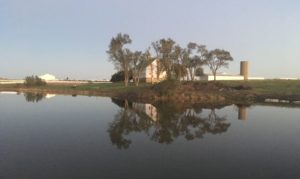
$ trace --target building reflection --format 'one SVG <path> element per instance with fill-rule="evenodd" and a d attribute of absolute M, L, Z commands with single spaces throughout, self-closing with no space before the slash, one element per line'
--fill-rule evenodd
<path fill-rule="evenodd" d="M 247 120 L 248 118 L 248 114 L 247 107 L 243 106 L 240 106 L 238 110 L 238 119 L 241 120 Z"/>
<path fill-rule="evenodd" d="M 132 106 L 135 111 L 139 111 L 144 113 L 150 118 L 154 121 L 158 121 L 158 115 L 157 108 L 151 104 L 135 103 L 133 103 L 133 106 Z"/>
<path fill-rule="evenodd" d="M 244 105 L 238 104 L 236 105 L 235 105 L 237 109 L 238 113 L 238 119 L 244 121 L 248 120 L 248 108 L 251 106 L 247 105 Z"/>
<path fill-rule="evenodd" d="M 57 95 L 51 94 L 41 93 L 29 92 L 25 92 L 27 93 L 23 93 L 26 101 L 28 102 L 32 102 L 36 103 L 39 102 L 44 99 L 49 99 L 54 97 Z"/>
<path fill-rule="evenodd" d="M 48 99 L 52 98 L 56 96 L 55 94 L 46 94 L 45 98 Z"/>
<path fill-rule="evenodd" d="M 115 117 L 114 121 L 109 126 L 108 133 L 113 144 L 120 149 L 125 149 L 129 147 L 132 142 L 128 136 L 134 133 L 144 133 L 149 139 L 162 144 L 169 144 L 180 137 L 184 137 L 185 140 L 192 140 L 202 138 L 207 134 L 221 134 L 226 132 L 231 125 L 227 120 L 225 116 L 219 116 L 217 113 L 215 108 L 205 108 L 196 105 L 188 107 L 184 107 L 177 104 L 168 103 L 153 105 L 149 104 L 133 103 L 113 99 L 111 100 L 121 108 L 119 110 Z M 205 110 L 205 113 L 202 111 Z"/>

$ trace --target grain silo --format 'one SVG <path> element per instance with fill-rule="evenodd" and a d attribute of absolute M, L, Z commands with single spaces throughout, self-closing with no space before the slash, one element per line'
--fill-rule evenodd
<path fill-rule="evenodd" d="M 248 74 L 249 76 L 248 67 L 248 61 L 241 61 L 240 64 L 240 75 L 244 77 L 244 80 L 248 80 Z"/>

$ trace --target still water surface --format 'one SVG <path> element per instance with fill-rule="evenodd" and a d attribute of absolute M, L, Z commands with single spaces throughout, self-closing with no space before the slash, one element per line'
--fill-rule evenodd
<path fill-rule="evenodd" d="M 173 104 L 164 104 L 156 105 L 133 103 L 125 101 L 119 101 L 108 98 L 96 97 L 39 95 L 26 94 L 16 95 L 0 94 L 0 179 L 39 179 L 56 178 L 72 179 L 79 178 L 89 179 L 102 178 L 106 179 L 115 178 L 129 179 L 156 178 L 176 178 L 192 179 L 197 178 L 284 178 L 300 178 L 300 108 L 294 108 L 263 106 L 258 105 L 249 107 L 232 105 L 216 109 L 195 105 L 188 108 Z"/>

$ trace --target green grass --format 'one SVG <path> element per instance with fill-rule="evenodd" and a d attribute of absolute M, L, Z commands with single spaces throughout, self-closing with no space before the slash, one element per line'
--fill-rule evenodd
<path fill-rule="evenodd" d="M 76 84 L 78 85 L 70 84 L 48 84 L 45 86 L 40 86 L 30 87 L 33 89 L 51 90 L 70 91 L 91 91 L 109 93 L 117 93 L 128 92 L 142 89 L 146 87 L 150 86 L 150 84 L 142 83 L 137 87 L 133 84 L 129 84 L 129 86 L 125 87 L 123 83 L 103 83 L 97 84 L 93 83 L 89 83 L 87 84 Z M 24 85 L 7 84 L 3 84 L 1 85 L 0 86 L 0 90 L 2 90 L 2 91 L 15 89 L 26 88 Z"/>
<path fill-rule="evenodd" d="M 223 83 L 230 86 L 247 85 L 251 87 L 252 87 L 252 91 L 259 94 L 269 94 L 288 95 L 300 95 L 300 80 L 254 80 L 252 81 L 252 80 L 247 82 L 239 81 L 222 81 L 222 83 Z"/>
<path fill-rule="evenodd" d="M 72 87 L 67 87 L 69 88 L 77 90 L 94 90 L 106 92 L 126 92 L 135 90 L 140 89 L 144 87 L 146 87 L 150 85 L 148 84 L 142 84 L 137 87 L 132 84 L 129 84 L 129 86 L 125 87 L 123 83 L 105 83 L 103 84 L 89 84 L 79 85 L 75 87 L 71 86 Z M 64 88 L 63 86 L 62 88 Z"/>
<path fill-rule="evenodd" d="M 252 89 L 248 91 L 256 94 L 267 95 L 278 95 L 282 96 L 287 95 L 296 95 L 300 96 L 300 80 L 260 80 L 254 81 L 256 80 L 246 82 L 242 81 L 221 81 L 224 85 L 235 87 L 233 86 L 245 85 L 250 86 Z M 87 84 L 74 85 L 68 84 L 49 84 L 45 86 L 37 87 L 33 87 L 39 89 L 48 90 L 75 91 L 85 91 L 98 92 L 106 94 L 108 93 L 111 94 L 131 92 L 142 90 L 151 86 L 151 84 L 141 83 L 139 87 L 134 86 L 134 84 L 130 84 L 126 88 L 123 83 L 109 83 L 97 84 L 89 83 Z M 14 90 L 12 89 L 26 88 L 22 85 L 0 85 L 0 91 L 4 91 L 7 89 Z M 206 81 L 202 83 L 207 83 Z"/>

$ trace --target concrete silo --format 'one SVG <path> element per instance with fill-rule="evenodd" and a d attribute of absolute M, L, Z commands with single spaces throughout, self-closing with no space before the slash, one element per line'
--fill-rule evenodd
<path fill-rule="evenodd" d="M 248 80 L 249 75 L 249 71 L 248 70 L 249 66 L 248 61 L 241 61 L 240 64 L 240 75 L 244 77 L 244 80 Z"/>

